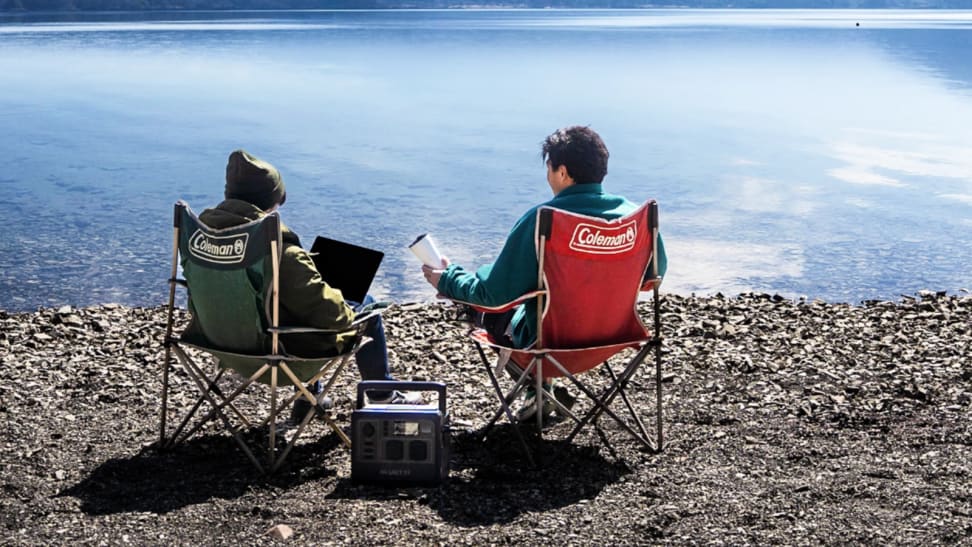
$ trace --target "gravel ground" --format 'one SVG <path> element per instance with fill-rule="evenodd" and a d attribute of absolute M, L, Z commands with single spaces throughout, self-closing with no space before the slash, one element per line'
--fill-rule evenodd
<path fill-rule="evenodd" d="M 448 321 L 454 310 L 440 304 L 405 304 L 385 314 L 394 372 L 402 379 L 432 379 L 447 382 L 454 429 L 451 479 L 439 487 L 358 486 L 350 481 L 350 454 L 323 424 L 317 421 L 284 468 L 270 478 L 258 476 L 229 436 L 207 430 L 175 451 L 156 452 L 164 310 L 115 306 L 0 314 L 0 544 L 258 545 L 284 542 L 268 530 L 284 524 L 294 532 L 286 543 L 555 544 L 972 544 L 972 296 L 925 293 L 893 302 L 869 302 L 854 306 L 760 295 L 663 298 L 666 448 L 658 455 L 642 450 L 621 431 L 604 422 L 606 443 L 593 432 L 564 444 L 567 421 L 552 425 L 542 441 L 530 434 L 527 441 L 544 455 L 539 468 L 528 468 L 508 425 L 500 426 L 482 443 L 475 436 L 492 408 L 490 389 L 462 324 Z M 653 372 L 649 366 L 633 382 L 634 403 L 652 420 Z M 336 390 L 338 423 L 348 425 L 356 373 L 351 367 Z M 187 406 L 188 398 L 174 397 L 176 410 Z M 189 389 L 186 380 L 176 377 L 176 388 Z M 602 373 L 590 373 L 593 383 L 603 383 Z"/>

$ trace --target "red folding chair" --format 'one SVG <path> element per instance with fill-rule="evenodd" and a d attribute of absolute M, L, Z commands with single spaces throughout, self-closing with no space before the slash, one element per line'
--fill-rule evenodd
<path fill-rule="evenodd" d="M 535 384 L 539 408 L 543 408 L 543 398 L 547 398 L 565 415 L 577 422 L 567 439 L 568 443 L 588 424 L 596 424 L 601 414 L 606 414 L 649 450 L 660 451 L 663 445 L 662 418 L 660 312 L 658 259 L 654 252 L 658 236 L 658 210 L 656 201 L 649 201 L 627 216 L 611 221 L 548 207 L 541 207 L 537 213 L 536 245 L 538 261 L 538 290 L 521 296 L 512 302 L 493 308 L 472 305 L 475 309 L 490 313 L 505 311 L 532 298 L 536 299 L 538 323 L 536 344 L 526 350 L 505 347 L 481 328 L 470 332 L 501 405 L 483 432 L 484 437 L 504 414 L 511 423 L 517 422 L 509 406 L 532 379 Z M 653 348 L 655 355 L 656 436 L 652 440 L 626 390 L 630 381 Z M 593 403 L 580 418 L 542 387 L 544 379 L 565 377 Z M 577 376 L 603 364 L 610 377 L 610 384 L 597 395 Z M 643 324 L 636 311 L 640 291 L 653 291 L 654 335 Z M 611 357 L 629 348 L 636 350 L 617 375 L 608 362 Z M 504 395 L 497 376 L 507 367 L 518 380 L 508 393 Z M 628 420 L 621 417 L 610 405 L 620 396 L 630 415 Z M 482 346 L 493 347 L 499 353 L 492 367 Z M 531 463 L 533 459 L 518 428 L 514 429 Z M 537 431 L 543 428 L 543 412 L 536 412 Z"/>

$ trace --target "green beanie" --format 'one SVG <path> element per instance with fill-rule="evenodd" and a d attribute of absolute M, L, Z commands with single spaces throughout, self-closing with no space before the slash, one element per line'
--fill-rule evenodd
<path fill-rule="evenodd" d="M 243 150 L 235 150 L 230 154 L 226 169 L 226 181 L 224 194 L 226 199 L 237 199 L 249 202 L 263 210 L 269 210 L 275 205 L 284 203 L 286 199 L 286 189 L 279 172 L 271 164 L 253 156 Z"/>

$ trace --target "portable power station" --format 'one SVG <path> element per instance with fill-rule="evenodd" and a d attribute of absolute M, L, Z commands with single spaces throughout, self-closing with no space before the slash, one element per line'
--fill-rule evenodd
<path fill-rule="evenodd" d="M 352 460 L 351 479 L 358 483 L 402 483 L 435 484 L 448 478 L 450 434 L 445 384 L 435 382 L 364 381 L 358 384 L 356 406 L 351 418 Z M 393 390 L 427 392 L 434 391 L 438 396 L 437 403 L 412 405 L 404 404 L 365 404 L 367 391 L 391 391 Z"/>

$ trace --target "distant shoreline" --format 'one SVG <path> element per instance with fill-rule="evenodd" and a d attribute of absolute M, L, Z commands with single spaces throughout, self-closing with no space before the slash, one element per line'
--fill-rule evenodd
<path fill-rule="evenodd" d="M 29 0 L 0 0 L 0 13 L 108 12 L 129 11 L 260 11 L 300 10 L 451 9 L 852 9 L 856 10 L 889 9 L 937 10 L 972 9 L 972 0 L 807 0 L 794 2 L 781 0 L 689 0 L 673 3 L 655 3 L 632 0 L 533 0 L 487 3 L 459 0 L 432 0 L 413 2 L 390 0 L 355 1 L 351 0 L 108 0 L 104 1 L 82 0 L 48 0 L 40 2 Z"/>

